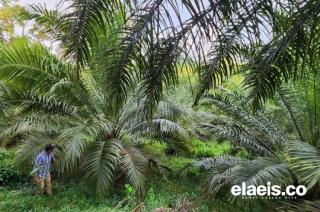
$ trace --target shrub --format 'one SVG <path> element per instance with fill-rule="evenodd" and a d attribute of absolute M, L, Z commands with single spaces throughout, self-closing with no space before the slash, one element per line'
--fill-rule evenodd
<path fill-rule="evenodd" d="M 199 157 L 210 157 L 228 153 L 230 150 L 230 144 L 226 141 L 219 143 L 215 141 L 209 141 L 205 142 L 195 139 L 192 140 L 192 145 L 191 152 L 194 156 Z"/>
<path fill-rule="evenodd" d="M 19 177 L 19 172 L 18 172 L 16 167 L 14 164 L 14 152 L 3 149 L 0 148 L 0 185 L 2 186 L 10 184 L 8 183 L 13 183 L 18 181 Z"/>

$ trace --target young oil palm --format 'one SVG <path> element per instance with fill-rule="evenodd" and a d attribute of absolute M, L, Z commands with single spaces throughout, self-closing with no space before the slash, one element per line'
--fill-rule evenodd
<path fill-rule="evenodd" d="M 103 92 L 104 80 L 101 80 L 99 73 L 102 69 L 86 69 L 75 75 L 76 66 L 52 54 L 44 47 L 39 44 L 29 43 L 21 40 L 8 45 L 2 45 L 0 49 L 1 53 L 0 60 L 0 78 L 9 90 L 1 95 L 7 104 L 4 111 L 15 110 L 7 116 L 12 119 L 3 128 L 1 135 L 3 139 L 18 135 L 22 136 L 22 143 L 19 147 L 17 155 L 18 161 L 23 163 L 31 160 L 34 155 L 47 143 L 56 143 L 59 147 L 57 153 L 59 160 L 58 171 L 62 174 L 76 172 L 90 180 L 98 194 L 102 195 L 109 191 L 114 182 L 127 182 L 134 187 L 139 196 L 145 191 L 150 163 L 149 158 L 136 147 L 134 134 L 138 132 L 142 135 L 150 136 L 151 133 L 157 133 L 162 138 L 170 138 L 174 140 L 184 141 L 186 134 L 178 124 L 163 117 L 159 119 L 146 120 L 144 115 L 145 111 L 143 101 L 136 101 L 140 98 L 131 97 L 123 104 L 116 107 L 113 101 L 110 101 L 108 94 Z"/>
<path fill-rule="evenodd" d="M 229 93 L 224 91 L 214 95 L 207 95 L 201 103 L 206 104 L 213 105 L 217 114 L 222 110 L 224 115 L 218 115 L 211 122 L 200 124 L 200 127 L 211 133 L 217 134 L 227 139 L 234 145 L 246 150 L 247 157 L 223 156 L 219 156 L 215 158 L 208 158 L 196 162 L 195 165 L 207 171 L 207 182 L 206 190 L 208 194 L 215 195 L 222 191 L 229 190 L 234 185 L 240 185 L 243 181 L 250 185 L 260 185 L 269 182 L 276 184 L 287 185 L 294 183 L 299 183 L 307 186 L 309 190 L 308 195 L 304 198 L 312 199 L 318 194 L 320 178 L 319 166 L 317 164 L 319 153 L 318 147 L 308 144 L 306 140 L 300 140 L 299 134 L 293 136 L 286 133 L 276 124 L 270 120 L 264 112 L 258 111 L 253 115 L 250 109 L 250 105 L 243 96 L 233 93 Z M 288 116 L 288 123 L 292 124 L 294 130 L 294 122 L 291 121 L 292 117 Z M 301 130 L 303 137 L 309 132 L 307 130 Z M 285 111 L 288 109 L 288 101 L 286 105 Z M 300 116 L 294 116 L 296 120 Z M 303 125 L 307 129 L 309 125 Z M 299 128 L 303 126 L 299 124 Z M 315 194 L 310 196 L 312 192 Z"/>

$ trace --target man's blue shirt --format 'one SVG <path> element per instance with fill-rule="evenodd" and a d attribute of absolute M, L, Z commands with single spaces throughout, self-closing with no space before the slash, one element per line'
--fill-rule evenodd
<path fill-rule="evenodd" d="M 38 154 L 35 161 L 34 168 L 39 168 L 38 172 L 39 174 L 37 175 L 41 178 L 46 178 L 50 173 L 50 168 L 51 162 L 54 158 L 54 157 L 53 153 L 48 154 L 44 151 L 42 151 L 42 152 Z"/>

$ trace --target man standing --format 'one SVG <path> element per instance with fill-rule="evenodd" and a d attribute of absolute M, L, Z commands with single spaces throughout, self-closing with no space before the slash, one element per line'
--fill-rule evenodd
<path fill-rule="evenodd" d="M 52 161 L 53 163 L 54 159 L 54 151 L 55 145 L 53 144 L 47 144 L 45 147 L 44 151 L 43 151 L 37 155 L 34 165 L 34 171 L 35 169 L 34 176 L 34 180 L 37 187 L 37 191 L 36 189 L 37 194 L 41 194 L 44 193 L 50 195 L 51 195 L 52 191 L 51 190 L 51 185 L 50 166 Z"/>

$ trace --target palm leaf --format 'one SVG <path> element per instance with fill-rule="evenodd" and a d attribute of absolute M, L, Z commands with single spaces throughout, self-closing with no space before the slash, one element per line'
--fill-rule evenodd
<path fill-rule="evenodd" d="M 83 164 L 85 175 L 92 183 L 98 195 L 104 195 L 109 189 L 112 184 L 115 172 L 119 163 L 121 148 L 121 143 L 117 140 L 111 140 L 105 141 L 98 141 L 92 144 L 89 148 L 85 158 Z"/>
<path fill-rule="evenodd" d="M 49 89 L 53 83 L 58 82 L 62 78 L 69 78 L 72 72 L 71 66 L 63 62 L 58 58 L 50 53 L 47 49 L 39 44 L 31 44 L 24 41 L 17 41 L 10 45 L 6 45 L 2 44 L 0 47 L 1 54 L 0 57 L 0 78 L 5 81 L 11 85 L 18 88 L 23 86 L 23 89 L 45 91 Z M 14 80 L 14 83 L 11 81 Z"/>
<path fill-rule="evenodd" d="M 221 156 L 216 158 L 206 159 L 196 162 L 195 165 L 201 168 L 203 168 L 208 171 L 207 184 L 207 192 L 214 196 L 219 192 L 225 189 L 230 189 L 234 185 L 241 185 L 243 181 L 248 185 L 258 185 L 265 184 L 268 182 L 275 184 L 287 185 L 291 183 L 293 179 L 291 173 L 288 168 L 287 164 L 274 158 L 257 158 L 253 160 L 243 160 L 233 157 Z"/>
<path fill-rule="evenodd" d="M 250 94 L 250 99 L 253 100 L 253 106 L 255 109 L 262 105 L 266 100 L 274 95 L 277 89 L 281 86 L 282 82 L 286 82 L 291 79 L 298 79 L 305 74 L 305 64 L 313 64 L 312 60 L 315 59 L 309 56 L 314 51 L 307 51 L 310 45 L 315 49 L 319 42 L 318 42 L 315 36 L 318 32 L 319 28 L 317 18 L 320 12 L 319 1 L 312 0 L 306 2 L 296 11 L 292 14 L 292 18 L 290 22 L 286 23 L 284 30 L 280 31 L 269 43 L 261 48 L 256 56 L 249 64 L 251 70 L 246 77 L 245 84 L 251 89 Z"/>
<path fill-rule="evenodd" d="M 124 147 L 121 151 L 120 166 L 123 171 L 124 171 L 129 183 L 134 187 L 137 193 L 137 195 L 142 195 L 146 188 L 145 187 L 146 179 L 149 166 L 149 162 L 147 158 L 145 158 L 142 154 L 137 148 L 130 146 L 124 146 Z"/>
<path fill-rule="evenodd" d="M 309 189 L 318 183 L 320 179 L 320 168 L 319 163 L 320 157 L 320 153 L 319 149 L 311 145 L 306 143 L 296 142 L 291 142 L 287 144 L 286 152 L 288 157 L 289 165 L 290 169 L 296 174 L 299 180 L 300 181 L 306 184 Z"/>
<path fill-rule="evenodd" d="M 97 27 L 101 29 L 106 29 L 111 23 L 112 25 L 112 20 L 115 14 L 122 12 L 122 5 L 121 1 L 95 0 L 76 0 L 72 2 L 69 9 L 73 11 L 64 15 L 63 19 L 70 23 L 70 27 L 69 31 L 66 35 L 63 40 L 64 46 L 66 50 L 65 53 L 68 56 L 72 56 L 79 65 L 84 66 L 89 60 L 91 53 L 91 48 L 95 43 L 98 37 L 96 31 Z"/>

